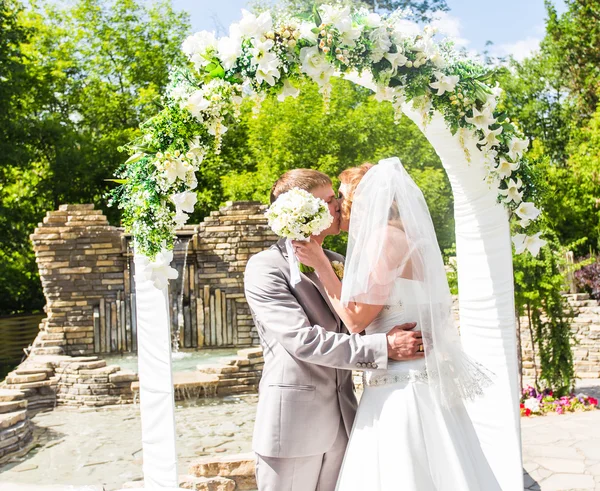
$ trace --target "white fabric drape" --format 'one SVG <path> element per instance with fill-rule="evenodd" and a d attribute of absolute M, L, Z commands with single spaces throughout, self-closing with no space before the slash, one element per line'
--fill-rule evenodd
<path fill-rule="evenodd" d="M 465 144 L 471 155 L 471 162 L 467 160 L 458 134 L 452 135 L 441 114 L 437 114 L 424 126 L 421 112 L 405 106 L 404 113 L 417 124 L 437 152 L 447 173 L 453 190 L 459 291 L 461 338 L 466 352 L 496 375 L 494 386 L 484 397 L 467 406 L 487 458 L 504 491 L 523 490 L 522 460 L 520 430 L 519 391 L 511 241 L 507 213 L 504 207 L 497 203 L 497 189 L 490 189 L 485 180 L 483 157 L 472 140 L 466 139 Z"/>
<path fill-rule="evenodd" d="M 167 287 L 161 290 L 155 287 L 152 281 L 146 279 L 141 272 L 144 266 L 143 258 L 136 254 L 135 259 L 136 274 L 135 279 L 138 348 L 138 369 L 140 385 L 140 406 L 142 434 L 144 489 L 165 491 L 178 490 L 177 458 L 175 440 L 174 394 L 171 360 L 171 342 Z"/>

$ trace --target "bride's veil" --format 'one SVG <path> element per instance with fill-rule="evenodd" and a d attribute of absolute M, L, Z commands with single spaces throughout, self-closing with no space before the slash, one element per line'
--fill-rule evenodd
<path fill-rule="evenodd" d="M 355 190 L 352 204 L 347 257 L 341 298 L 345 305 L 351 302 L 389 306 L 402 305 L 407 312 L 416 313 L 416 318 L 406 319 L 406 322 L 416 322 L 423 335 L 427 375 L 434 397 L 447 407 L 458 400 L 469 399 L 481 394 L 484 388 L 491 384 L 490 373 L 464 353 L 451 311 L 452 301 L 442 257 L 429 211 L 422 193 L 405 169 L 398 158 L 383 159 L 367 172 Z"/>

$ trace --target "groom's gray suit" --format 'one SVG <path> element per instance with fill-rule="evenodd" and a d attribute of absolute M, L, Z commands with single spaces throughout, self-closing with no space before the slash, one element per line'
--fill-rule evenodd
<path fill-rule="evenodd" d="M 351 369 L 386 369 L 388 360 L 386 334 L 363 336 L 356 334 L 349 335 L 333 309 L 321 283 L 315 273 L 303 274 L 301 282 L 294 287 L 290 287 L 290 274 L 284 240 L 280 240 L 277 244 L 251 258 L 245 271 L 245 291 L 260 338 L 264 353 L 265 363 L 259 390 L 259 399 L 254 432 L 253 449 L 257 455 L 257 478 L 259 491 L 329 491 L 334 489 L 355 415 L 357 404 L 353 389 Z M 330 251 L 325 251 L 330 260 L 343 261 L 344 257 Z"/>

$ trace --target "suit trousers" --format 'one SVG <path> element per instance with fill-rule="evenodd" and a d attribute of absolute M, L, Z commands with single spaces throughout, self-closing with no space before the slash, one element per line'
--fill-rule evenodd
<path fill-rule="evenodd" d="M 334 491 L 348 442 L 348 437 L 343 423 L 340 419 L 340 425 L 336 439 L 332 447 L 326 453 L 313 456 L 294 458 L 284 458 L 256 456 L 256 478 L 259 491 Z"/>

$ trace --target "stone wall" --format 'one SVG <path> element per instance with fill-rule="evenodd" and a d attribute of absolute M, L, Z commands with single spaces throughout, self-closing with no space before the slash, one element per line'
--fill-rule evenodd
<path fill-rule="evenodd" d="M 41 332 L 34 345 L 37 353 L 46 355 L 55 354 L 81 355 L 94 352 L 94 306 L 117 301 L 117 295 L 124 290 L 125 259 L 122 244 L 122 232 L 108 224 L 106 217 L 92 205 L 61 205 L 58 211 L 50 211 L 31 236 L 45 296 L 47 317 L 41 325 Z"/>
<path fill-rule="evenodd" d="M 575 375 L 577 379 L 600 379 L 600 302 L 590 299 L 587 294 L 566 294 L 567 301 L 574 314 L 571 324 L 571 329 L 574 339 L 573 352 Z M 534 365 L 534 355 L 527 317 L 523 317 L 519 319 L 523 374 L 523 380 L 525 384 L 532 383 L 535 377 L 535 366 L 539 367 L 539 360 L 536 355 L 536 361 Z"/>
<path fill-rule="evenodd" d="M 27 401 L 22 392 L 12 390 L 0 389 L 0 464 L 1 464 L 16 456 L 24 455 L 33 447 L 33 427 L 27 413 Z"/>
<path fill-rule="evenodd" d="M 32 352 L 37 355 L 70 355 L 74 356 L 137 351 L 133 255 L 129 239 L 120 228 L 110 226 L 105 216 L 91 205 L 61 205 L 59 211 L 50 211 L 31 236 L 45 296 L 47 318 L 42 321 Z M 241 347 L 257 345 L 258 339 L 243 292 L 243 272 L 250 256 L 272 245 L 277 239 L 268 226 L 264 215 L 265 207 L 258 202 L 228 202 L 226 206 L 214 212 L 199 225 L 188 225 L 179 230 L 174 256 L 174 266 L 180 271 L 180 278 L 170 283 L 171 327 L 176 344 L 181 348 L 196 349 L 204 347 Z"/>

